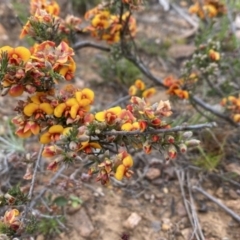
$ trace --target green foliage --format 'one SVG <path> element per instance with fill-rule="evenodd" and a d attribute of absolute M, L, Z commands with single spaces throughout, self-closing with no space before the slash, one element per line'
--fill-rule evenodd
<path fill-rule="evenodd" d="M 52 218 L 45 218 L 41 219 L 39 223 L 38 224 L 38 232 L 43 235 L 49 237 L 55 236 L 61 233 L 61 229 L 58 221 L 63 222 L 64 222 L 64 217 L 60 218 L 56 218 L 58 219 Z"/>
<path fill-rule="evenodd" d="M 118 60 L 114 59 L 107 59 L 99 61 L 97 62 L 100 66 L 100 74 L 103 79 L 108 82 L 117 82 L 117 83 L 126 85 L 128 87 L 134 83 L 137 78 L 141 78 L 142 76 L 140 70 L 132 63 L 128 60 L 122 58 Z"/>
<path fill-rule="evenodd" d="M 209 152 L 204 151 L 202 147 L 198 147 L 199 152 L 200 156 L 198 157 L 193 162 L 193 164 L 203 169 L 204 170 L 211 171 L 209 172 L 216 170 L 217 167 L 220 163 L 223 156 L 223 154 L 220 154 Z"/>

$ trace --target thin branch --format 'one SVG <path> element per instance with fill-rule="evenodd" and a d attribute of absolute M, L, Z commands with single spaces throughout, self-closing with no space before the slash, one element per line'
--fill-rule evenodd
<path fill-rule="evenodd" d="M 101 45 L 97 44 L 93 42 L 85 41 L 80 41 L 78 42 L 73 45 L 73 49 L 76 50 L 80 50 L 78 49 L 89 47 L 98 49 L 103 51 L 110 52 L 111 50 L 111 48 Z"/>
<path fill-rule="evenodd" d="M 122 131 L 109 131 L 103 132 L 100 134 L 105 135 L 144 135 L 160 133 L 177 132 L 181 131 L 185 131 L 189 130 L 189 131 L 193 130 L 197 130 L 205 128 L 210 128 L 215 127 L 218 125 L 214 122 L 210 123 L 207 123 L 194 125 L 186 126 L 180 126 L 174 127 L 170 129 L 163 129 L 149 130 L 144 132 L 138 131 L 128 131 L 130 132 Z"/>
<path fill-rule="evenodd" d="M 35 165 L 32 179 L 30 189 L 28 194 L 28 198 L 31 200 L 32 199 L 33 191 L 36 179 L 37 170 L 39 166 L 40 162 L 42 158 L 42 154 L 44 147 L 43 143 L 40 148 L 37 160 Z"/>
<path fill-rule="evenodd" d="M 119 105 L 119 104 L 128 100 L 132 97 L 128 95 L 125 96 L 120 98 L 114 102 L 110 104 L 107 108 L 109 108 Z"/>
<path fill-rule="evenodd" d="M 217 116 L 225 120 L 231 124 L 232 125 L 236 127 L 238 127 L 238 124 L 236 123 L 230 118 L 224 114 L 218 111 L 208 104 L 203 101 L 199 98 L 195 96 L 192 96 L 191 99 L 193 101 L 200 106 L 206 110 L 207 110 Z"/>
<path fill-rule="evenodd" d="M 197 191 L 201 193 L 209 199 L 215 203 L 224 210 L 230 215 L 237 221 L 240 222 L 240 216 L 238 215 L 233 211 L 217 199 L 205 191 L 201 188 L 196 186 L 193 186 L 192 189 Z"/>

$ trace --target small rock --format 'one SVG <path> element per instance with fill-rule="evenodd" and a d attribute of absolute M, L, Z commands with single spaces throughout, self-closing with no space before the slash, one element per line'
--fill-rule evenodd
<path fill-rule="evenodd" d="M 181 232 L 181 233 L 184 238 L 184 240 L 189 240 L 191 236 L 192 230 L 191 228 L 185 228 L 187 229 L 183 229 Z"/>
<path fill-rule="evenodd" d="M 133 229 L 138 225 L 142 218 L 137 213 L 133 212 L 123 224 L 124 226 L 125 227 L 129 229 Z"/>
<path fill-rule="evenodd" d="M 155 232 L 156 232 L 160 231 L 161 227 L 161 225 L 160 221 L 155 221 L 151 223 L 151 226 Z"/>
<path fill-rule="evenodd" d="M 219 198 L 223 198 L 224 194 L 223 189 L 221 186 L 220 188 L 218 188 L 216 192 L 216 196 Z"/>
<path fill-rule="evenodd" d="M 76 214 L 72 215 L 71 216 L 70 220 L 73 226 L 79 233 L 82 237 L 89 237 L 94 230 L 94 228 L 91 221 L 89 217 L 84 209 L 85 208 L 81 208 Z"/>
<path fill-rule="evenodd" d="M 168 188 L 164 187 L 163 189 L 163 193 L 166 194 L 170 193 L 169 192 Z"/>
<path fill-rule="evenodd" d="M 240 176 L 240 166 L 238 164 L 234 163 L 229 163 L 231 164 L 226 165 L 226 167 L 225 167 L 228 172 L 233 172 Z"/>
<path fill-rule="evenodd" d="M 236 191 L 235 191 L 232 189 L 230 189 L 228 194 L 229 194 L 230 197 L 235 200 L 239 198 L 239 196 Z"/>
<path fill-rule="evenodd" d="M 186 210 L 184 206 L 180 201 L 177 205 L 176 210 L 177 210 L 177 214 L 181 217 L 188 215 L 187 214 Z"/>
<path fill-rule="evenodd" d="M 240 199 L 236 200 L 230 200 L 225 202 L 227 207 L 228 207 L 235 211 L 239 211 L 240 209 Z"/>
<path fill-rule="evenodd" d="M 36 239 L 37 240 L 44 240 L 44 238 L 45 240 L 44 235 L 38 235 Z"/>
<path fill-rule="evenodd" d="M 154 168 L 153 167 L 149 168 L 146 174 L 146 178 L 150 180 L 153 180 L 159 177 L 160 177 L 161 173 L 159 169 L 158 168 Z"/>
<path fill-rule="evenodd" d="M 166 218 L 164 219 L 162 219 L 162 224 L 161 229 L 164 231 L 168 231 L 172 228 L 172 224 L 170 220 L 171 219 Z"/>

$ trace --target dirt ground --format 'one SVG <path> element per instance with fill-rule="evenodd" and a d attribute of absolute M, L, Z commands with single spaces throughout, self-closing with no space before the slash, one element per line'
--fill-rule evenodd
<path fill-rule="evenodd" d="M 166 165 L 161 155 L 155 153 L 146 156 L 138 152 L 134 158 L 135 162 L 134 169 L 136 173 L 130 181 L 124 181 L 120 186 L 116 181 L 110 186 L 104 187 L 92 179 L 83 180 L 87 169 L 83 169 L 75 178 L 78 182 L 72 192 L 82 200 L 82 205 L 77 209 L 66 208 L 68 222 L 66 223 L 67 231 L 54 238 L 61 239 L 82 240 L 87 239 L 110 240 L 190 240 L 199 224 L 204 234 L 203 240 L 240 240 L 240 224 L 215 203 L 198 191 L 190 191 L 186 188 L 182 193 L 180 185 L 187 183 L 191 186 L 201 186 L 204 191 L 213 196 L 240 216 L 240 184 L 236 181 L 226 181 L 229 172 L 235 172 L 238 177 L 240 173 L 240 167 L 234 163 L 228 163 L 224 170 L 220 169 L 209 173 L 200 170 L 196 167 L 189 167 L 192 156 L 183 157 L 178 160 L 178 166 Z M 145 41 L 145 45 L 154 45 L 155 49 L 149 53 L 144 47 L 140 48 L 142 57 L 154 74 L 163 78 L 169 74 L 178 74 L 182 63 L 186 59 L 193 53 L 192 38 L 197 28 L 173 9 L 165 13 L 157 1 L 144 10 L 136 14 L 138 25 L 137 39 Z M 96 92 L 96 108 L 103 108 L 124 95 L 115 84 L 105 80 L 98 73 L 99 64 L 96 63 L 96 59 L 104 59 L 106 55 L 98 50 L 86 48 L 76 53 L 76 61 L 78 65 L 78 71 L 75 84 L 81 87 L 90 87 Z M 20 25 L 10 4 L 0 3 L 0 46 L 8 45 L 15 46 L 22 44 L 27 45 L 23 40 L 19 40 Z M 13 101 L 5 97 L 0 97 L 0 117 L 11 116 L 14 112 L 3 106 L 14 106 Z M 72 168 L 68 168 L 53 186 L 54 194 L 67 194 L 63 191 L 61 179 L 65 179 Z M 196 216 L 192 216 L 195 222 L 191 224 L 183 201 L 184 195 L 189 201 L 185 202 L 188 206 L 192 204 Z M 42 173 L 38 179 L 38 183 L 47 184 L 52 177 L 50 173 L 46 174 Z M 159 89 L 159 92 L 152 101 L 157 101 L 161 99 L 167 99 L 164 90 Z M 35 238 L 40 240 L 53 238 L 40 235 Z M 183 177 L 182 179 L 177 177 L 176 168 Z M 167 41 L 171 41 L 171 46 L 165 47 Z M 88 36 L 79 36 L 83 40 L 87 40 Z M 155 50 L 164 54 L 153 54 Z"/>

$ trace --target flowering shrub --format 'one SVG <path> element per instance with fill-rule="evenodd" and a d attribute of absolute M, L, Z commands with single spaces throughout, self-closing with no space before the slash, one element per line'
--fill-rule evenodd
<path fill-rule="evenodd" d="M 72 16 L 67 16 L 65 20 L 59 17 L 60 9 L 56 1 L 38 0 L 32 0 L 30 4 L 30 17 L 20 33 L 20 38 L 29 37 L 35 40 L 35 44 L 29 48 L 21 46 L 14 48 L 10 46 L 4 46 L 0 48 L 0 82 L 2 94 L 12 97 L 22 97 L 15 108 L 16 115 L 11 121 L 16 127 L 16 135 L 21 138 L 29 138 L 35 135 L 43 146 L 41 156 L 49 159 L 47 169 L 56 172 L 61 164 L 74 164 L 82 157 L 86 156 L 88 169 L 88 176 L 95 176 L 97 181 L 104 185 L 110 184 L 112 179 L 119 181 L 131 178 L 134 173 L 134 150 L 143 150 L 147 155 L 155 149 L 162 153 L 167 163 L 173 161 L 179 153 L 185 153 L 188 147 L 198 145 L 199 141 L 192 138 L 192 132 L 186 131 L 187 127 L 182 126 L 173 128 L 171 117 L 173 111 L 169 100 L 150 104 L 149 97 L 156 93 L 155 87 L 147 88 L 143 80 L 137 79 L 129 89 L 130 101 L 124 108 L 117 104 L 109 108 L 99 111 L 93 110 L 95 92 L 89 88 L 80 89 L 70 84 L 58 90 L 59 83 L 70 82 L 74 77 L 76 70 L 76 64 L 74 60 L 74 47 L 72 35 L 77 32 L 90 33 L 92 37 L 98 40 L 104 40 L 109 46 L 100 49 L 109 51 L 113 48 L 124 55 L 129 49 L 129 54 L 125 56 L 150 78 L 166 89 L 170 96 L 202 104 L 196 97 L 196 89 L 206 81 L 210 86 L 214 86 L 211 81 L 219 76 L 219 70 L 223 65 L 220 43 L 216 41 L 209 41 L 197 47 L 193 56 L 185 65 L 182 75 L 178 78 L 170 76 L 161 81 L 146 71 L 139 61 L 131 56 L 132 39 L 136 36 L 137 24 L 131 11 L 139 9 L 143 2 L 139 0 L 125 0 L 100 4 L 85 14 L 86 27 L 81 26 L 83 20 Z M 20 189 L 16 195 L 11 194 L 5 195 L 0 199 L 0 204 L 12 208 L 5 212 L 4 217 L 0 219 L 0 232 L 10 235 L 20 234 L 26 230 L 28 213 L 27 206 L 24 214 L 17 210 L 17 203 L 26 204 L 31 200 L 31 194 L 24 196 Z M 188 10 L 201 18 L 208 17 L 212 18 L 225 13 L 225 6 L 217 1 L 205 0 L 203 7 L 197 2 Z M 231 117 L 230 122 L 240 123 L 240 101 L 238 96 L 225 96 L 220 90 L 213 87 L 221 97 L 221 105 L 229 112 Z M 37 169 L 37 162 L 33 174 L 31 167 L 27 168 L 25 179 L 34 179 Z M 223 115 L 215 111 L 215 115 L 222 117 Z"/>

